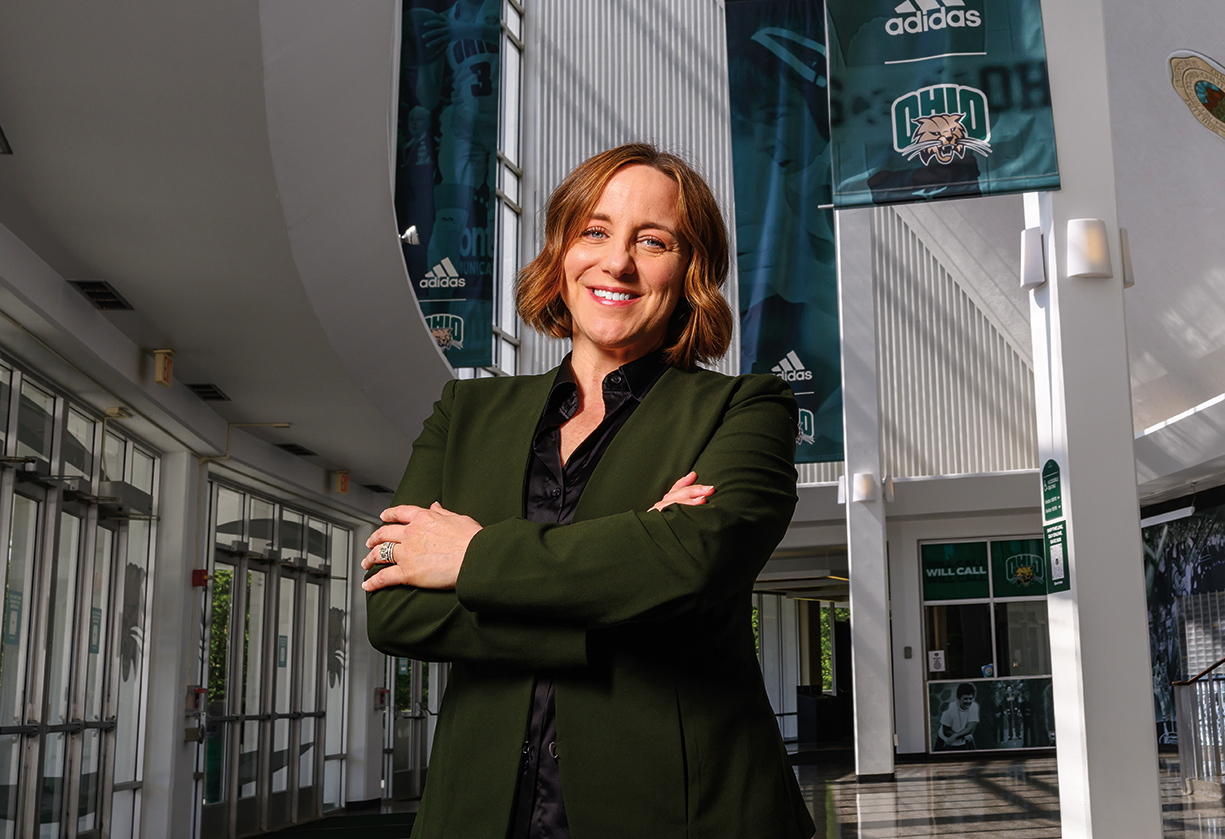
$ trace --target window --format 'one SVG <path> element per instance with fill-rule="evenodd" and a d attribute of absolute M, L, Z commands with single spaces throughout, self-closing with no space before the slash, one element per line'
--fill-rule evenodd
<path fill-rule="evenodd" d="M 1050 675 L 1050 653 L 1046 597 L 1049 574 L 1042 539 L 1020 539 L 922 544 L 920 556 L 924 604 L 929 740 L 932 751 L 971 749 L 1021 749 L 1053 746 L 1053 706 Z"/>

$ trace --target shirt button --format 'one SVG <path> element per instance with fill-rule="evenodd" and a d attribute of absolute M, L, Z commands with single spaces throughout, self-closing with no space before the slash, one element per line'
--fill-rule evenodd
<path fill-rule="evenodd" d="M 561 493 L 561 488 L 555 488 L 550 493 L 551 497 L 556 498 L 560 497 Z"/>
<path fill-rule="evenodd" d="M 622 374 L 618 372 L 615 372 L 609 375 L 609 380 L 612 384 L 617 385 L 622 382 Z"/>

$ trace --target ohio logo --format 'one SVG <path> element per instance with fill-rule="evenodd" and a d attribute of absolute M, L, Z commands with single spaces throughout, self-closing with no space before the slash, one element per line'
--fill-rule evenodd
<path fill-rule="evenodd" d="M 909 160 L 918 157 L 925 166 L 934 161 L 945 165 L 964 157 L 967 148 L 985 157 L 991 153 L 989 111 L 986 95 L 978 89 L 954 84 L 942 84 L 926 87 L 906 94 L 893 101 L 892 108 L 894 149 Z"/>
<path fill-rule="evenodd" d="M 887 34 L 894 36 L 906 34 L 917 34 L 930 31 L 951 28 L 979 27 L 982 23 L 981 12 L 964 8 L 967 4 L 962 0 L 906 0 L 893 10 L 901 16 L 888 19 L 885 26 Z"/>
<path fill-rule="evenodd" d="M 460 316 L 444 313 L 425 316 L 425 321 L 439 347 L 445 351 L 452 348 L 463 349 L 464 323 Z"/>
<path fill-rule="evenodd" d="M 806 381 L 812 379 L 812 372 L 806 369 L 794 350 L 788 353 L 779 363 L 773 366 L 772 372 L 787 382 Z"/>
<path fill-rule="evenodd" d="M 1009 583 L 1022 587 L 1043 583 L 1042 564 L 1042 558 L 1036 555 L 1018 554 L 1007 558 L 1005 562 L 1005 576 Z"/>
<path fill-rule="evenodd" d="M 815 418 L 813 412 L 809 410 L 801 408 L 798 414 L 798 432 L 796 441 L 797 445 L 807 443 L 813 443 L 815 440 Z"/>

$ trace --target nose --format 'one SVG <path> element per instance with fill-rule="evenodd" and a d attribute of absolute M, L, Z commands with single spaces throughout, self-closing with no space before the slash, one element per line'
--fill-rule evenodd
<path fill-rule="evenodd" d="M 633 274 L 635 270 L 634 260 L 631 243 L 620 238 L 616 238 L 609 242 L 604 253 L 603 268 L 611 277 L 618 278 Z"/>

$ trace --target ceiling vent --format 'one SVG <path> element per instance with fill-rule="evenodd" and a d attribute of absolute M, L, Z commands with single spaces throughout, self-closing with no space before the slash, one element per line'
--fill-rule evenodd
<path fill-rule="evenodd" d="M 4 134 L 2 129 L 0 129 L 0 154 L 10 155 L 12 154 L 12 150 Z"/>
<path fill-rule="evenodd" d="M 129 310 L 134 309 L 109 283 L 102 281 L 70 281 L 97 309 L 110 311 Z"/>
<path fill-rule="evenodd" d="M 282 444 L 276 444 L 278 448 L 295 455 L 304 457 L 317 456 L 316 453 L 296 443 L 286 443 Z"/>
<path fill-rule="evenodd" d="M 193 392 L 197 397 L 206 402 L 231 401 L 229 397 L 215 385 L 210 383 L 201 383 L 197 384 L 186 384 L 187 388 Z"/>
<path fill-rule="evenodd" d="M 384 494 L 393 494 L 393 490 L 380 484 L 363 484 L 364 488 L 373 492 Z"/>

